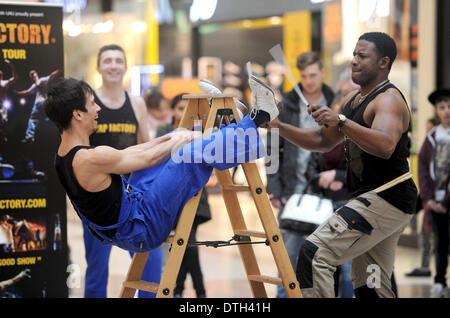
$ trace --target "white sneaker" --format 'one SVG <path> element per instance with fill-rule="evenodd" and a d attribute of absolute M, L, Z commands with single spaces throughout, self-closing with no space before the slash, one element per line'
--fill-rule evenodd
<path fill-rule="evenodd" d="M 198 84 L 198 86 L 202 91 L 203 93 L 208 94 L 222 94 L 222 91 L 216 86 L 211 82 L 205 79 L 201 79 Z M 241 120 L 244 116 L 244 115 L 248 113 L 248 108 L 241 102 L 235 99 L 235 103 L 238 114 Z"/>
<path fill-rule="evenodd" d="M 249 79 L 249 85 L 252 91 L 253 99 L 253 104 L 250 116 L 253 120 L 259 110 L 267 112 L 270 116 L 270 122 L 277 117 L 279 113 L 279 111 L 277 107 L 277 103 L 275 99 L 275 95 L 272 89 L 266 84 L 253 75 L 251 75 Z"/>
<path fill-rule="evenodd" d="M 202 91 L 203 93 L 208 94 L 222 94 L 221 90 L 211 82 L 207 80 L 203 79 L 201 79 L 198 84 L 198 86 Z"/>
<path fill-rule="evenodd" d="M 430 294 L 430 298 L 442 298 L 446 296 L 446 289 L 443 284 L 439 283 L 436 283 L 432 286 Z"/>

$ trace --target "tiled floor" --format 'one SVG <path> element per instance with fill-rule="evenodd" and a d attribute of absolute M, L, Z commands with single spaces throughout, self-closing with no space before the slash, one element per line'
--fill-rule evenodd
<path fill-rule="evenodd" d="M 252 296 L 238 250 L 236 246 L 216 248 L 200 246 L 200 259 L 207 293 L 207 297 L 235 298 L 248 297 Z M 405 277 L 405 273 L 418 266 L 420 261 L 420 254 L 418 249 L 408 247 L 398 246 L 395 267 L 395 273 L 399 291 L 399 297 L 403 298 L 416 297 L 428 297 L 430 287 L 432 283 L 432 278 L 413 278 Z M 210 194 L 209 198 L 212 214 L 212 220 L 198 227 L 197 237 L 198 241 L 211 240 L 228 240 L 233 236 L 221 194 Z M 68 202 L 68 238 L 70 249 L 70 257 L 71 263 L 80 265 L 82 275 L 80 287 L 70 289 L 70 298 L 83 298 L 83 288 L 84 274 L 86 266 L 82 233 L 82 229 L 80 221 Z M 110 272 L 108 288 L 108 297 L 119 297 L 120 289 L 130 263 L 130 256 L 126 251 L 113 247 L 110 260 Z M 259 262 L 261 273 L 265 275 L 273 276 L 277 275 L 276 267 L 268 246 L 262 245 L 254 245 L 255 253 Z M 238 193 L 248 229 L 261 230 L 261 226 L 249 193 Z M 196 297 L 189 277 L 186 282 L 186 287 L 183 297 Z M 275 286 L 266 284 L 266 289 L 269 297 L 274 297 L 276 293 Z M 433 260 L 431 260 L 431 268 L 433 268 Z"/>

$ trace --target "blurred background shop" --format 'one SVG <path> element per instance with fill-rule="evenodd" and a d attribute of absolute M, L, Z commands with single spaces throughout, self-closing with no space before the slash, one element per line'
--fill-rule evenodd
<path fill-rule="evenodd" d="M 292 89 L 290 82 L 284 79 L 284 68 L 275 62 L 269 51 L 274 45 L 281 44 L 291 71 L 299 82 L 300 76 L 295 65 L 297 56 L 301 53 L 312 50 L 320 52 L 324 63 L 326 76 L 325 82 L 337 92 L 338 83 L 351 59 L 355 43 L 362 33 L 370 31 L 386 32 L 395 39 L 398 47 L 398 55 L 390 75 L 390 80 L 404 93 L 413 115 L 411 158 L 411 166 L 417 183 L 417 153 L 426 135 L 426 121 L 433 116 L 433 109 L 427 99 L 428 95 L 438 87 L 450 87 L 450 42 L 449 31 L 450 1 L 446 0 L 206 0 L 48 0 L 39 2 L 59 3 L 64 5 L 64 37 L 65 75 L 86 80 L 96 89 L 102 81 L 96 70 L 97 52 L 101 46 L 112 43 L 121 45 L 126 50 L 128 71 L 125 77 L 126 89 L 133 94 L 142 95 L 154 88 L 160 89 L 166 99 L 171 99 L 179 93 L 199 93 L 197 86 L 198 78 L 206 78 L 228 92 L 236 93 L 243 101 L 250 102 L 246 85 L 246 61 L 252 61 L 252 72 L 265 77 L 270 84 L 284 92 Z M 401 246 L 418 248 L 418 225 L 413 222 L 406 230 L 400 241 Z M 406 297 L 422 295 L 405 287 Z M 224 218 L 215 214 L 209 228 Z M 420 258 L 406 249 L 406 259 Z M 199 236 L 215 232 L 206 229 L 199 229 Z M 126 261 L 118 272 L 125 274 L 128 263 Z M 74 213 L 68 211 L 68 222 L 73 222 Z M 223 202 L 213 203 L 217 211 Z M 403 264 L 406 271 L 415 264 Z M 78 228 L 71 233 L 77 236 L 81 235 Z M 399 284 L 401 288 L 403 273 L 399 273 Z M 210 277 L 204 264 L 206 281 Z M 117 292 L 121 282 L 120 278 L 115 286 Z M 232 297 L 222 294 L 215 294 L 219 297 Z"/>
<path fill-rule="evenodd" d="M 299 79 L 298 71 L 295 66 L 295 59 L 302 52 L 310 50 L 320 51 L 325 64 L 328 84 L 335 89 L 341 73 L 349 62 L 358 36 L 367 31 L 380 31 L 388 33 L 396 40 L 399 53 L 390 78 L 404 93 L 418 121 L 414 126 L 413 153 L 424 138 L 428 107 L 426 97 L 433 89 L 449 83 L 449 37 L 444 34 L 449 22 L 444 18 L 449 12 L 450 4 L 444 0 L 421 1 L 417 0 L 283 0 L 279 1 L 261 0 L 92 0 L 47 0 L 46 2 L 64 2 L 64 24 L 65 70 L 67 75 L 86 79 L 95 86 L 99 81 L 99 76 L 96 72 L 96 51 L 101 46 L 113 42 L 122 45 L 127 52 L 129 70 L 126 81 L 132 93 L 141 94 L 145 90 L 155 86 L 161 87 L 167 98 L 174 97 L 181 78 L 187 82 L 200 77 L 207 77 L 223 88 L 230 87 L 242 88 L 245 84 L 245 63 L 250 60 L 254 63 L 254 72 L 264 76 L 275 86 L 280 86 L 284 92 L 290 89 L 290 83 L 281 77 L 282 71 L 274 62 L 268 50 L 277 44 L 281 44 L 294 76 Z"/>

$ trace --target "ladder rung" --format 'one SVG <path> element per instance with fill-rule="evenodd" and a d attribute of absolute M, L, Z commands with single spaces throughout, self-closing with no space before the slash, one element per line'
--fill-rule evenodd
<path fill-rule="evenodd" d="M 283 286 L 282 285 L 282 281 L 281 278 L 276 277 L 272 277 L 263 275 L 248 275 L 248 279 L 252 281 L 256 281 L 266 283 Z"/>
<path fill-rule="evenodd" d="M 239 235 L 255 237 L 264 238 L 268 237 L 267 236 L 265 232 L 258 231 L 246 230 L 237 230 L 236 229 L 235 234 Z"/>
<path fill-rule="evenodd" d="M 131 288 L 156 293 L 158 292 L 159 284 L 151 282 L 141 280 L 139 281 L 124 281 L 123 283 L 123 287 L 127 288 Z"/>
<path fill-rule="evenodd" d="M 229 184 L 231 185 L 223 185 L 222 188 L 224 190 L 243 191 L 250 191 L 250 187 L 249 186 L 241 185 Z"/>

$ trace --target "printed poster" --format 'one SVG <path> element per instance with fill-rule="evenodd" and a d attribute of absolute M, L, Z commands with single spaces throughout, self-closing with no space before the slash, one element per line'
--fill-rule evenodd
<path fill-rule="evenodd" d="M 48 119 L 42 106 L 46 96 L 47 85 L 53 79 L 63 75 L 64 58 L 62 24 L 63 15 L 61 6 L 47 5 L 40 3 L 22 3 L 0 2 L 0 298 L 11 298 L 68 297 L 68 289 L 66 285 L 68 257 L 65 193 L 60 184 L 53 166 L 55 154 L 60 137 L 55 125 Z"/>

